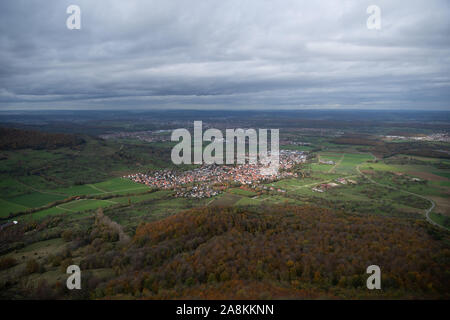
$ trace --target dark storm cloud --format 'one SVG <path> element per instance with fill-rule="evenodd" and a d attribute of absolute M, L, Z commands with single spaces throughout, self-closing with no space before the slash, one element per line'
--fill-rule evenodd
<path fill-rule="evenodd" d="M 450 60 L 450 6 L 447 0 L 413 1 L 292 1 L 198 1 L 129 1 L 49 0 L 45 1 L 15 0 L 2 0 L 0 4 L 0 108 L 197 108 L 397 108 L 450 109 Z M 71 4 L 80 5 L 82 17 L 82 30 L 66 29 L 66 8 Z M 381 9 L 382 27 L 379 31 L 366 29 L 367 7 L 376 3 Z"/>

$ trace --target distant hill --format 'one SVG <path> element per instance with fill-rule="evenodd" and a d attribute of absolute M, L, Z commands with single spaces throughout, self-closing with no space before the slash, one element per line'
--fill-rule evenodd
<path fill-rule="evenodd" d="M 0 150 L 13 150 L 29 148 L 34 149 L 55 149 L 61 147 L 71 147 L 85 143 L 84 139 L 72 134 L 53 133 L 49 133 L 37 131 L 16 129 L 12 128 L 0 128 Z"/>

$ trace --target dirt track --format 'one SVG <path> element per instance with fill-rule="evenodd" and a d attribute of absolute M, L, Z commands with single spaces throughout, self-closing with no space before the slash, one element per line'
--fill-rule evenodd
<path fill-rule="evenodd" d="M 435 207 L 435 202 L 432 200 L 428 198 L 418 194 L 407 191 L 391 186 L 379 183 L 375 181 L 365 174 L 361 172 L 360 167 L 360 163 L 356 168 L 357 172 L 371 182 L 371 183 L 384 187 L 394 190 L 398 191 L 424 199 L 430 202 L 431 206 L 425 211 L 425 217 L 428 222 L 433 225 L 446 230 L 450 230 L 450 229 L 447 228 L 435 222 L 431 219 L 429 215 L 431 212 Z M 372 153 L 372 155 L 373 156 L 375 160 L 376 158 Z"/>

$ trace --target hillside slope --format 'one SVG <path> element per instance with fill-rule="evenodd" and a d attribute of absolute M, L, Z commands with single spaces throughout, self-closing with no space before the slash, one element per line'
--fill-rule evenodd
<path fill-rule="evenodd" d="M 132 243 L 123 254 L 119 263 L 123 272 L 118 278 L 96 291 L 98 299 L 121 294 L 152 298 L 230 298 L 253 299 L 262 298 L 375 297 L 448 297 L 450 281 L 448 269 L 450 252 L 444 241 L 436 239 L 443 236 L 423 223 L 384 217 L 348 215 L 314 207 L 291 207 L 271 207 L 261 212 L 230 208 L 211 208 L 195 209 L 152 223 L 142 224 L 137 230 Z M 382 271 L 382 292 L 372 292 L 366 289 L 366 268 L 373 264 L 379 265 Z"/>
<path fill-rule="evenodd" d="M 79 145 L 85 142 L 81 137 L 72 134 L 54 133 L 49 133 L 37 131 L 25 130 L 10 128 L 0 128 L 0 150 L 13 150 L 29 148 L 34 149 L 55 149 L 61 147 L 71 147 Z"/>

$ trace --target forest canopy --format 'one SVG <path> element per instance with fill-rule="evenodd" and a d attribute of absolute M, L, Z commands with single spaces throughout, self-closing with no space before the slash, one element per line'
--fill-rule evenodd
<path fill-rule="evenodd" d="M 109 297 L 119 294 L 134 295 L 150 298 L 205 298 L 212 299 L 305 298 L 358 296 L 371 297 L 366 287 L 366 267 L 375 264 L 381 266 L 383 277 L 383 295 L 393 297 L 400 293 L 404 297 L 432 297 L 448 293 L 450 279 L 448 271 L 450 252 L 443 242 L 435 239 L 436 235 L 426 231 L 427 225 L 420 221 L 372 216 L 350 215 L 310 206 L 285 206 L 268 208 L 262 212 L 233 208 L 209 208 L 193 209 L 159 221 L 140 225 L 131 243 L 120 259 L 121 276 L 97 290 L 98 298 Z"/>
<path fill-rule="evenodd" d="M 61 147 L 72 147 L 81 144 L 85 142 L 82 138 L 72 134 L 52 133 L 48 133 L 39 131 L 25 130 L 10 128 L 0 128 L 0 150 L 13 150 L 29 148 L 34 149 L 55 149 Z"/>

